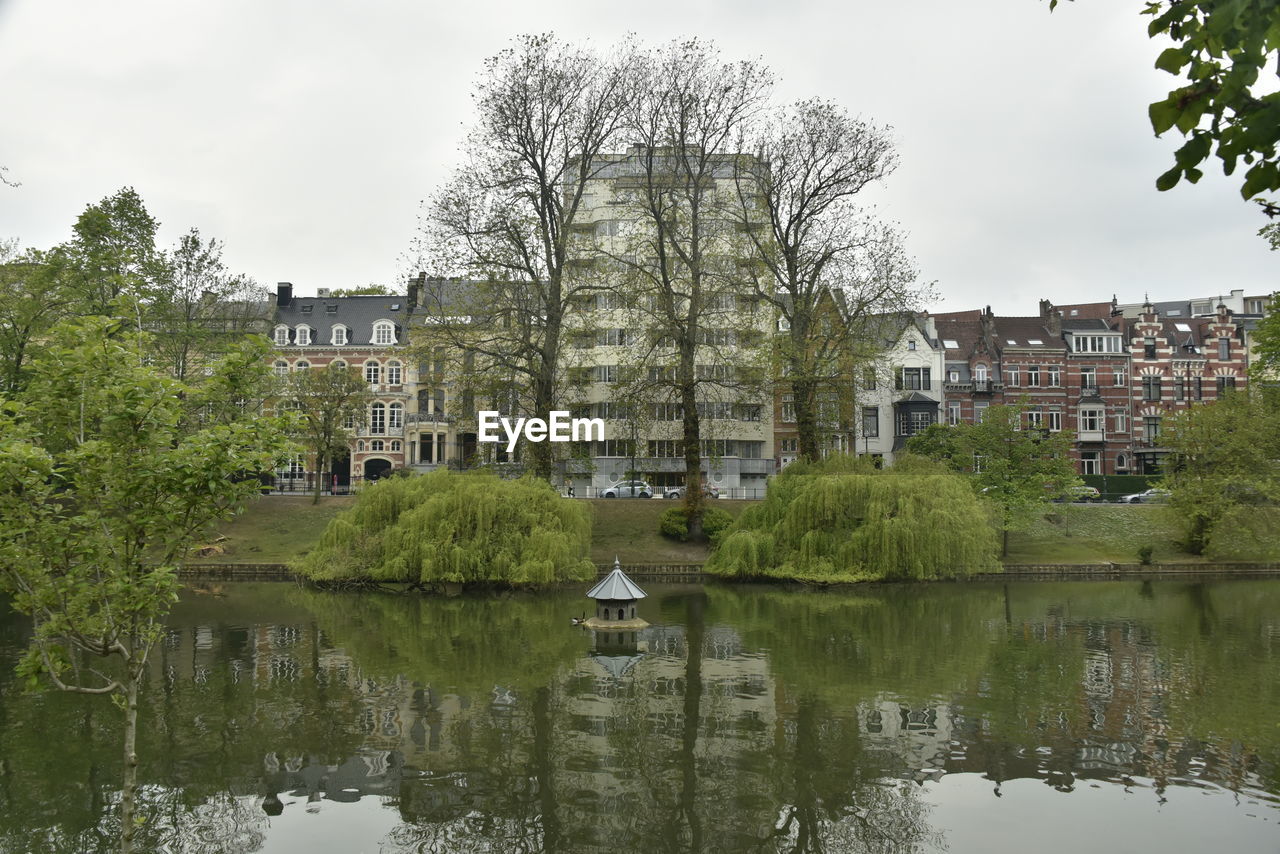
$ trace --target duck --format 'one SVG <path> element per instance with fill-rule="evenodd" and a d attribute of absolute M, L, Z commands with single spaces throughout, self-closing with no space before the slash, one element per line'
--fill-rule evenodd
<path fill-rule="evenodd" d="M 585 612 L 582 617 L 576 618 L 571 618 L 571 625 L 577 626 L 583 624 L 585 621 Z"/>

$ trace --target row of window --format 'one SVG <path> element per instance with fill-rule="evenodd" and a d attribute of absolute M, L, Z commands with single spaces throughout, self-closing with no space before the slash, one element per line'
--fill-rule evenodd
<path fill-rule="evenodd" d="M 403 380 L 402 364 L 397 361 L 390 361 L 384 366 L 373 360 L 363 363 L 363 371 L 366 382 L 373 384 L 384 383 L 390 385 L 401 385 Z M 277 360 L 274 364 L 274 371 L 276 375 L 283 376 L 290 372 L 291 366 L 287 361 Z M 306 370 L 313 366 L 305 360 L 300 360 L 293 363 L 292 369 L 296 371 Z M 330 367 L 343 368 L 348 366 L 346 362 L 339 359 L 329 363 Z"/>
<path fill-rule="evenodd" d="M 274 330 L 274 341 L 277 346 L 287 346 L 291 344 L 298 346 L 307 346 L 315 343 L 315 329 L 305 324 L 300 324 L 292 328 L 286 325 L 277 325 Z M 397 344 L 396 328 L 394 322 L 387 320 L 380 320 L 373 323 L 371 341 L 375 345 L 392 345 Z M 331 327 L 330 344 L 336 346 L 345 346 L 351 341 L 351 328 L 342 324 L 336 324 Z"/>
<path fill-rule="evenodd" d="M 589 443 L 576 443 L 576 456 L 582 456 L 591 448 L 598 457 L 629 457 L 638 451 L 647 452 L 646 456 L 653 458 L 683 458 L 685 445 L 679 440 L 648 440 L 646 445 L 638 447 L 631 439 L 611 439 Z M 701 456 L 705 458 L 736 457 L 746 459 L 761 459 L 765 442 L 758 441 L 715 439 L 702 439 L 701 444 Z"/>

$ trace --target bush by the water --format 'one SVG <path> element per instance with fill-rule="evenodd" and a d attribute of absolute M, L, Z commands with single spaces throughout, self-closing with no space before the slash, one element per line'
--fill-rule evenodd
<path fill-rule="evenodd" d="M 584 503 L 563 500 L 547 483 L 533 479 L 505 480 L 486 472 L 457 474 L 440 469 L 427 475 L 383 480 L 361 491 L 353 507 L 336 516 L 324 531 L 319 546 L 294 567 L 304 576 L 317 581 L 364 580 L 431 584 L 441 582 L 527 587 L 591 579 L 596 571 L 587 556 L 591 532 L 589 510 Z"/>
<path fill-rule="evenodd" d="M 770 483 L 764 502 L 745 511 L 725 534 L 704 569 L 724 577 L 751 578 L 769 577 L 821 582 L 946 578 L 997 570 L 999 546 L 985 507 L 964 479 L 931 463 L 912 459 L 881 472 L 860 461 L 838 458 L 828 462 L 791 467 Z"/>
<path fill-rule="evenodd" d="M 661 515 L 659 521 L 660 534 L 669 538 L 683 542 L 688 541 L 688 519 L 685 507 L 681 505 L 666 509 Z M 704 510 L 702 521 L 703 532 L 714 546 L 722 535 L 734 522 L 733 516 L 725 510 L 709 505 Z"/>

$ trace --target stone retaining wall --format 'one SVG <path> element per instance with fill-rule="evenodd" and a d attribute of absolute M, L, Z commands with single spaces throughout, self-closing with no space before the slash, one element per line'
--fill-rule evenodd
<path fill-rule="evenodd" d="M 184 581 L 295 581 L 295 576 L 285 564 L 249 563 L 187 563 L 178 569 L 177 577 Z"/>
<path fill-rule="evenodd" d="M 656 582 L 687 583 L 701 583 L 705 578 L 701 564 L 635 564 L 621 566 L 622 570 L 632 579 Z M 602 578 L 614 568 L 612 564 L 597 565 L 597 575 Z"/>

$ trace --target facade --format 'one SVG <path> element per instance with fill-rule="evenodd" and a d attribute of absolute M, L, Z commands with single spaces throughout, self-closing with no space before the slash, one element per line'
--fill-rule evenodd
<path fill-rule="evenodd" d="M 857 453 L 889 464 L 911 436 L 942 420 L 943 416 L 945 353 L 932 318 L 910 316 L 884 318 L 885 348 L 876 368 L 867 369 L 855 381 L 862 391 L 854 393 L 857 422 Z"/>

